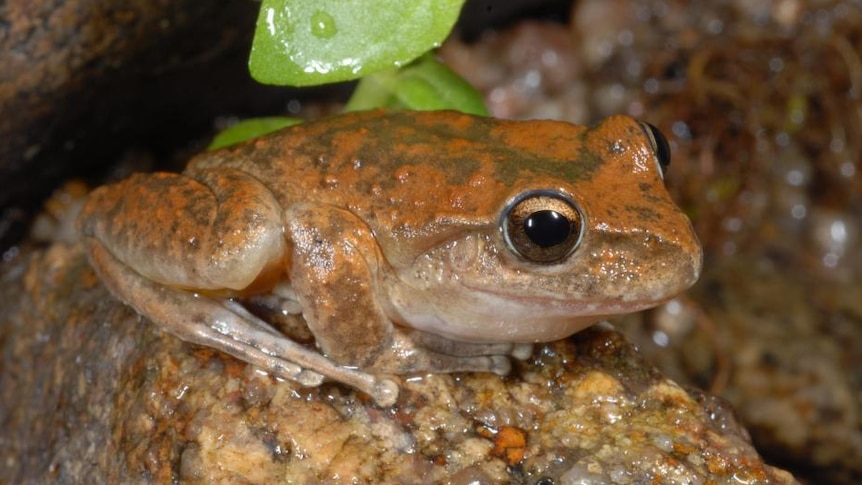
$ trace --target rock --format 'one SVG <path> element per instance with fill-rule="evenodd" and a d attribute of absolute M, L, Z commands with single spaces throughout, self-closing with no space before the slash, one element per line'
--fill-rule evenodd
<path fill-rule="evenodd" d="M 64 178 L 112 161 L 131 146 L 143 146 L 161 155 L 189 142 L 191 137 L 210 132 L 214 115 L 278 111 L 293 92 L 263 87 L 251 81 L 245 66 L 259 3 L 238 1 L 219 4 L 186 0 L 133 0 L 119 4 L 89 0 L 9 0 L 0 11 L 0 180 L 5 181 L 0 196 L 0 207 L 41 200 Z"/>
<path fill-rule="evenodd" d="M 4 431 L 0 446 L 0 482 L 103 483 L 239 483 L 491 483 L 572 484 L 645 483 L 798 483 L 787 473 L 765 464 L 748 440 L 747 434 L 721 400 L 698 392 L 688 392 L 659 373 L 611 326 L 603 323 L 564 341 L 539 346 L 530 360 L 517 364 L 515 374 L 506 378 L 488 374 L 424 375 L 403 379 L 402 394 L 394 408 L 377 408 L 367 397 L 333 383 L 308 389 L 272 378 L 243 363 L 211 350 L 189 345 L 161 331 L 109 296 L 87 264 L 78 245 L 56 244 L 44 250 L 27 250 L 2 268 L 0 279 L 3 301 L 0 424 Z"/>
<path fill-rule="evenodd" d="M 711 385 L 703 376 L 718 377 L 715 389 L 733 405 L 750 431 L 759 450 L 788 467 L 804 465 L 812 483 L 857 484 L 862 476 L 862 397 L 859 392 L 860 346 L 862 339 L 862 283 L 858 281 L 835 281 L 791 265 L 774 264 L 765 256 L 756 257 L 749 254 L 726 259 L 708 269 L 690 295 L 692 305 L 699 307 L 706 325 L 668 324 L 665 318 L 654 319 L 660 324 L 620 325 L 649 360 L 682 382 L 705 387 Z M 658 331 L 665 336 L 666 344 L 657 347 L 649 338 Z"/>

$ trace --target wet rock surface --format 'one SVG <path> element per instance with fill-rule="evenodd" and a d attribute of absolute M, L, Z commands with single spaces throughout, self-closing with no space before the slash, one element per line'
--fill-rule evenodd
<path fill-rule="evenodd" d="M 505 378 L 487 374 L 427 375 L 404 379 L 403 394 L 394 408 L 377 408 L 366 397 L 332 383 L 311 389 L 276 380 L 225 355 L 184 343 L 160 331 L 108 295 L 86 263 L 78 247 L 59 244 L 47 250 L 22 255 L 17 264 L 6 266 L 0 279 L 11 319 L 4 325 L 1 385 L 5 391 L 0 402 L 0 455 L 5 456 L 0 475 L 10 482 L 94 483 L 99 482 L 268 483 L 287 480 L 293 483 L 705 483 L 796 483 L 789 474 L 765 465 L 728 408 L 716 398 L 683 390 L 652 367 L 610 325 L 600 325 L 573 338 L 537 348 L 532 359 L 518 364 L 515 375 Z"/>

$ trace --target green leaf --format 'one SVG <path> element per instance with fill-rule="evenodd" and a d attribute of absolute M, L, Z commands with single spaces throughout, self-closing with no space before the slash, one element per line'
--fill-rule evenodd
<path fill-rule="evenodd" d="M 442 42 L 450 32 L 459 15 L 463 0 L 263 0 L 259 16 L 249 63 L 252 76 L 260 82 L 268 84 L 306 86 L 355 79 L 379 70 L 396 68 L 406 64 Z"/>
<path fill-rule="evenodd" d="M 372 74 L 362 79 L 346 107 L 345 111 L 355 111 L 383 107 L 398 109 L 427 110 L 452 109 L 472 114 L 487 116 L 488 114 L 481 95 L 475 88 L 431 55 L 427 55 L 401 70 L 388 70 Z"/>
<path fill-rule="evenodd" d="M 269 133 L 276 131 L 285 127 L 292 126 L 303 122 L 303 120 L 294 118 L 284 117 L 263 117 L 261 118 L 253 118 L 241 121 L 226 129 L 217 134 L 208 147 L 208 150 L 213 150 L 231 145 Z"/>

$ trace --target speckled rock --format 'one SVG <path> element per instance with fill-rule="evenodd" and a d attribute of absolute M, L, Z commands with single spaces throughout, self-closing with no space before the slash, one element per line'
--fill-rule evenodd
<path fill-rule="evenodd" d="M 568 340 L 542 346 L 507 379 L 488 374 L 424 375 L 404 379 L 401 399 L 393 408 L 377 408 L 370 400 L 334 383 L 310 389 L 279 381 L 223 354 L 184 343 L 162 332 L 110 297 L 86 264 L 79 247 L 59 244 L 42 251 L 27 251 L 3 266 L 0 278 L 3 300 L 0 424 L 0 482 L 105 483 L 417 483 L 668 484 L 797 483 L 789 474 L 765 465 L 726 406 L 714 397 L 688 392 L 658 373 L 610 325 L 599 325 Z"/>
<path fill-rule="evenodd" d="M 659 311 L 650 321 L 636 323 L 637 316 L 630 317 L 620 328 L 637 343 L 645 356 L 681 382 L 713 388 L 733 404 L 751 432 L 759 450 L 772 450 L 776 460 L 788 466 L 807 464 L 808 472 L 818 478 L 811 483 L 857 483 L 862 474 L 862 388 L 858 369 L 862 358 L 858 344 L 862 339 L 862 287 L 859 282 L 847 283 L 820 278 L 784 265 L 775 265 L 764 257 L 741 256 L 708 269 L 692 292 L 690 306 L 696 305 L 702 313 L 699 325 L 684 308 L 675 316 Z"/>

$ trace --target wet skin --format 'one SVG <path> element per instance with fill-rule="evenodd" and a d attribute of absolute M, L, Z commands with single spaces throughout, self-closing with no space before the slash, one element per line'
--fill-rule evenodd
<path fill-rule="evenodd" d="M 93 191 L 78 221 L 90 261 L 112 294 L 179 338 L 221 350 L 277 376 L 314 387 L 327 377 L 369 393 L 379 405 L 393 405 L 399 389 L 392 373 L 484 371 L 506 374 L 510 357 L 526 358 L 533 343 L 564 338 L 606 317 L 653 307 L 693 285 L 701 269 L 702 251 L 689 221 L 668 196 L 661 174 L 669 153 L 656 129 L 623 116 L 610 117 L 591 128 L 552 121 L 507 121 L 448 112 L 400 112 L 372 111 L 344 115 L 296 126 L 242 144 L 196 156 L 182 174 L 144 173 Z M 294 342 L 240 304 L 253 297 L 278 310 L 281 305 L 298 307 L 316 343 L 317 349 Z"/>

